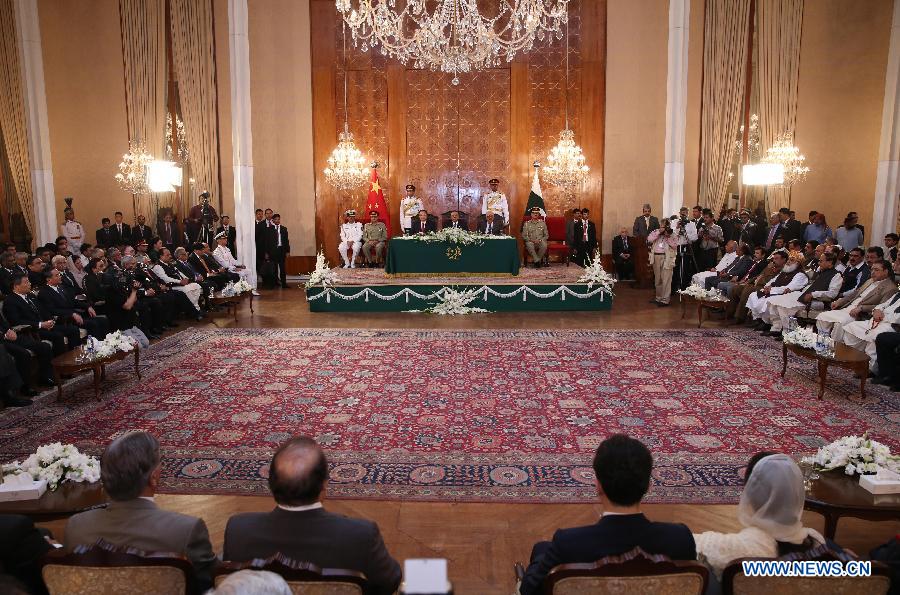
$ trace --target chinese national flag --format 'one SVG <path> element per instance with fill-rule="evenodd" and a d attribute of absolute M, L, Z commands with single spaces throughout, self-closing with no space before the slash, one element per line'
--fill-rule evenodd
<path fill-rule="evenodd" d="M 379 215 L 379 220 L 386 224 L 388 238 L 392 237 L 390 217 L 382 188 L 379 183 L 377 169 L 373 167 L 372 172 L 370 186 L 366 203 L 366 207 L 359 220 L 360 220 L 368 223 L 371 211 L 377 211 Z"/>

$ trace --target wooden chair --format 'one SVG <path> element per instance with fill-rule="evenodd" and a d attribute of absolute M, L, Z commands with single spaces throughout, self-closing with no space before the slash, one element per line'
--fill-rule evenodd
<path fill-rule="evenodd" d="M 242 570 L 263 570 L 273 572 L 285 579 L 294 594 L 299 595 L 363 595 L 367 586 L 367 579 L 363 573 L 345 569 L 324 569 L 308 562 L 295 561 L 279 552 L 267 559 L 255 559 L 246 563 L 223 562 L 214 573 L 214 582 L 217 587 L 227 575 Z"/>
<path fill-rule="evenodd" d="M 175 553 L 149 553 L 133 548 L 115 546 L 102 540 L 90 546 L 79 546 L 71 553 L 50 552 L 41 561 L 41 574 L 50 595 L 120 595 L 128 593 L 140 593 L 146 595 L 170 595 L 180 593 L 191 595 L 197 592 L 193 567 L 187 559 Z"/>
<path fill-rule="evenodd" d="M 818 595 L 822 593 L 839 593 L 843 595 L 883 595 L 888 592 L 891 581 L 890 568 L 879 561 L 871 561 L 871 575 L 866 577 L 747 577 L 743 572 L 743 561 L 771 561 L 778 560 L 787 561 L 806 560 L 847 562 L 858 558 L 852 551 L 846 549 L 844 553 L 834 551 L 825 544 L 821 544 L 807 551 L 788 555 L 777 558 L 743 558 L 732 561 L 724 570 L 722 576 L 722 595 L 789 595 L 799 594 Z"/>
<path fill-rule="evenodd" d="M 567 221 L 565 217 L 555 217 L 547 216 L 545 220 L 548 230 L 547 257 L 549 262 L 549 256 L 553 254 L 559 254 L 562 262 L 569 266 L 571 250 L 566 241 L 566 225 Z"/>
<path fill-rule="evenodd" d="M 618 556 L 609 556 L 592 563 L 565 564 L 554 567 L 543 581 L 542 590 L 543 595 L 610 595 L 624 593 L 651 593 L 663 595 L 700 595 L 705 592 L 709 578 L 709 569 L 697 561 L 674 561 L 665 556 L 650 554 L 639 547 Z M 515 567 L 518 580 L 524 578 L 524 567 L 517 562 Z"/>

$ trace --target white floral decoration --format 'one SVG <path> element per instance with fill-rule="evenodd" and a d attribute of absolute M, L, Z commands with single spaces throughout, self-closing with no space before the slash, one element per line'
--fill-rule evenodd
<path fill-rule="evenodd" d="M 683 290 L 678 290 L 678 293 L 682 295 L 700 300 L 717 301 L 727 301 L 730 299 L 716 288 L 706 289 L 702 286 L 698 284 L 693 284 Z"/>
<path fill-rule="evenodd" d="M 324 252 L 320 250 L 317 256 L 315 270 L 310 273 L 309 278 L 305 284 L 306 289 L 316 286 L 321 286 L 326 289 L 335 284 L 338 280 L 338 276 L 337 272 L 330 268 L 325 259 Z"/>
<path fill-rule="evenodd" d="M 136 341 L 130 337 L 117 330 L 108 334 L 103 340 L 98 340 L 93 337 L 88 337 L 86 347 L 87 354 L 93 353 L 94 356 L 100 358 L 110 357 L 118 352 L 129 352 L 135 349 L 137 345 Z"/>
<path fill-rule="evenodd" d="M 900 457 L 892 455 L 889 448 L 885 445 L 868 438 L 868 432 L 860 436 L 845 436 L 819 449 L 813 457 L 803 457 L 802 462 L 813 466 L 819 470 L 825 471 L 843 468 L 846 475 L 863 474 L 876 474 L 879 468 L 885 468 L 895 472 L 900 472 Z"/>
<path fill-rule="evenodd" d="M 817 334 L 810 328 L 799 327 L 792 331 L 783 330 L 782 334 L 783 342 L 786 344 L 790 344 L 813 350 L 816 346 L 817 340 Z"/>
<path fill-rule="evenodd" d="M 424 310 L 410 310 L 406 312 L 418 312 L 431 313 L 441 315 L 464 315 L 474 313 L 488 313 L 488 310 L 481 308 L 468 306 L 468 304 L 478 298 L 480 292 L 479 289 L 472 289 L 459 291 L 455 289 L 445 287 L 442 294 L 438 297 L 439 301 L 436 305 L 430 307 Z"/>
<path fill-rule="evenodd" d="M 431 242 L 444 242 L 462 245 L 481 245 L 485 240 L 506 239 L 511 236 L 484 234 L 470 231 L 460 228 L 446 227 L 439 231 L 420 234 L 414 234 L 401 236 L 397 236 L 395 239 L 410 241 Z"/>
<path fill-rule="evenodd" d="M 246 280 L 242 278 L 238 282 L 234 283 L 233 288 L 236 294 L 239 294 L 252 291 L 253 288 L 251 286 Z"/>
<path fill-rule="evenodd" d="M 46 480 L 49 490 L 54 491 L 65 481 L 94 483 L 100 479 L 100 464 L 97 458 L 81 453 L 74 445 L 57 442 L 39 447 L 36 452 L 21 462 L 17 461 L 2 465 L 2 476 L 25 474 L 30 475 L 33 480 Z"/>
<path fill-rule="evenodd" d="M 610 274 L 606 272 L 601 263 L 601 256 L 599 248 L 595 252 L 593 258 L 588 257 L 588 265 L 584 270 L 583 274 L 578 278 L 578 283 L 587 283 L 589 291 L 595 285 L 597 285 L 609 293 L 613 295 L 613 287 L 616 281 Z"/>

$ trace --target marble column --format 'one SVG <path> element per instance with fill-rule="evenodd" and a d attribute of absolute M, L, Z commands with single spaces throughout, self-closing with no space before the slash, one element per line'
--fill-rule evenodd
<path fill-rule="evenodd" d="M 900 0 L 894 3 L 888 62 L 886 73 L 882 125 L 873 214 L 869 235 L 865 240 L 871 245 L 882 245 L 885 233 L 896 232 L 898 221 L 898 194 L 900 194 Z"/>
<path fill-rule="evenodd" d="M 248 0 L 228 0 L 231 101 L 235 219 L 234 223 L 237 231 L 238 260 L 244 264 L 251 273 L 250 285 L 257 286 L 255 227 L 255 202 L 253 182 L 249 43 L 248 26 Z"/>
<path fill-rule="evenodd" d="M 23 90 L 31 170 L 31 179 L 36 228 L 33 233 L 36 245 L 54 242 L 59 233 L 53 181 L 48 121 L 37 0 L 15 0 L 16 29 L 22 65 Z"/>
<path fill-rule="evenodd" d="M 683 205 L 684 195 L 684 171 L 687 105 L 688 61 L 690 0 L 669 0 L 666 123 L 663 205 L 661 216 L 668 216 L 674 213 Z"/>

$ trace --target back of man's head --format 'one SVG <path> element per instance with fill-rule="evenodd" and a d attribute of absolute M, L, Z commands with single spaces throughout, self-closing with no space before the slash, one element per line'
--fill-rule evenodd
<path fill-rule="evenodd" d="M 593 462 L 593 469 L 603 492 L 611 504 L 619 506 L 633 506 L 639 503 L 648 490 L 653 462 L 651 453 L 642 442 L 623 434 L 616 434 L 603 441 L 596 450 Z"/>
<path fill-rule="evenodd" d="M 276 503 L 286 506 L 302 506 L 312 504 L 318 501 L 328 478 L 328 465 L 324 452 L 312 438 L 302 436 L 293 438 L 280 446 L 273 456 L 269 472 L 269 486 Z"/>
<path fill-rule="evenodd" d="M 134 499 L 140 496 L 149 484 L 152 475 L 160 463 L 159 443 L 154 436 L 146 432 L 134 431 L 125 434 L 115 439 L 105 450 L 101 459 L 101 479 L 105 490 L 112 500 L 122 501 Z"/>
<path fill-rule="evenodd" d="M 213 590 L 209 592 L 213 595 L 290 595 L 292 592 L 290 587 L 284 579 L 279 575 L 269 571 L 243 570 L 230 574 Z"/>

